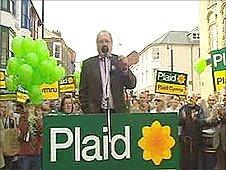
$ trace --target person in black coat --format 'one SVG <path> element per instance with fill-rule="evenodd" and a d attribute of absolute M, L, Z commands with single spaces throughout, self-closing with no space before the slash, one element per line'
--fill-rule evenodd
<path fill-rule="evenodd" d="M 125 99 L 124 94 L 124 89 L 131 89 L 135 88 L 136 84 L 136 78 L 129 68 L 130 64 L 128 60 L 124 59 L 120 59 L 119 56 L 115 55 L 111 53 L 112 49 L 112 37 L 110 33 L 106 31 L 101 31 L 97 36 L 96 42 L 99 55 L 90 58 L 84 61 L 82 67 L 80 78 L 79 97 L 83 113 L 99 113 L 103 112 L 108 108 L 113 112 L 118 113 L 122 113 L 127 112 Z"/>
<path fill-rule="evenodd" d="M 183 106 L 179 109 L 179 123 L 182 127 L 181 134 L 181 146 L 182 152 L 181 159 L 181 168 L 182 170 L 189 169 L 198 169 L 200 164 L 199 157 L 201 153 L 201 148 L 200 146 L 201 142 L 202 124 L 204 113 L 203 109 L 199 106 L 196 104 L 197 100 L 198 99 L 196 94 L 192 93 L 191 93 L 187 95 L 187 104 Z"/>

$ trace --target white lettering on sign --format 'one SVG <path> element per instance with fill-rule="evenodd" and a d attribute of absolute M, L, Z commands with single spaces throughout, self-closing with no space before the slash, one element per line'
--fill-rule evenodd
<path fill-rule="evenodd" d="M 126 158 L 130 158 L 130 128 L 129 126 L 125 126 L 125 136 L 124 136 L 120 134 L 118 134 L 113 137 L 112 136 L 111 148 L 111 152 L 112 150 L 111 154 L 113 157 L 114 158 L 120 160 Z M 125 146 L 125 147 L 124 154 L 123 152 L 120 156 L 115 150 L 115 145 L 118 140 L 122 140 L 124 142 Z"/>
<path fill-rule="evenodd" d="M 175 82 L 177 81 L 177 75 L 175 74 L 169 74 L 161 72 L 158 72 L 158 77 L 157 78 L 158 80 L 163 79 L 164 81 Z"/>
<path fill-rule="evenodd" d="M 50 158 L 50 162 L 56 162 L 56 150 L 59 149 L 65 149 L 71 146 L 73 142 L 73 135 L 72 131 L 68 128 L 51 128 L 50 131 L 50 140 L 51 150 L 50 155 L 51 153 Z M 67 136 L 67 141 L 64 143 L 56 143 L 56 138 L 57 134 L 66 134 Z"/>
<path fill-rule="evenodd" d="M 223 65 L 226 66 L 226 58 L 225 53 L 221 53 L 223 54 L 217 54 L 213 55 L 213 59 L 214 67 L 218 67 L 218 63 L 222 62 L 223 60 Z"/>
<path fill-rule="evenodd" d="M 102 156 L 100 154 L 100 142 L 99 137 L 92 135 L 88 135 L 90 136 L 87 136 L 83 139 L 82 144 L 88 144 L 89 141 L 94 141 L 94 145 L 90 146 L 86 146 L 82 151 L 82 156 L 85 161 L 92 161 L 96 159 L 97 160 L 102 160 Z M 95 152 L 95 154 L 90 156 L 88 155 L 88 151 L 91 151 L 89 150 L 94 150 Z"/>
<path fill-rule="evenodd" d="M 50 162 L 55 162 L 57 161 L 56 156 L 57 152 L 55 152 L 59 149 L 65 149 L 70 148 L 74 141 L 74 160 L 77 162 L 81 161 L 81 156 L 84 161 L 92 161 L 96 160 L 100 161 L 103 160 L 107 160 L 109 157 L 109 149 L 108 145 L 109 145 L 108 135 L 103 135 L 103 139 L 102 137 L 103 143 L 102 149 L 101 146 L 101 142 L 99 137 L 92 134 L 93 135 L 88 135 L 81 139 L 81 128 L 79 127 L 75 127 L 74 136 L 73 135 L 72 131 L 68 128 L 51 128 L 50 131 Z M 125 158 L 125 159 L 129 159 L 131 157 L 130 154 L 130 126 L 126 126 L 124 127 L 125 135 L 119 134 L 112 136 L 111 149 L 111 154 L 114 159 L 121 160 Z M 116 151 L 116 143 L 121 140 L 124 144 L 124 149 L 123 153 L 119 154 Z M 66 134 L 68 140 L 64 143 L 57 143 L 57 134 Z M 103 133 L 107 133 L 107 127 L 103 127 Z M 94 155 L 89 155 L 88 152 L 90 151 L 94 151 Z M 93 145 L 88 145 L 88 144 L 91 140 L 92 141 Z M 101 155 L 101 148 L 103 151 L 103 155 Z M 81 151 L 81 149 L 83 145 L 83 149 Z"/>

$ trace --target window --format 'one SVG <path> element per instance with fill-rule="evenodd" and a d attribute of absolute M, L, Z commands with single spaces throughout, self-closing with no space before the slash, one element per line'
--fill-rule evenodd
<path fill-rule="evenodd" d="M 30 27 L 30 13 L 28 11 L 30 8 L 30 4 L 28 0 L 22 0 L 21 11 L 22 11 L 21 20 L 21 27 L 23 28 L 30 29 L 31 25 Z"/>
<path fill-rule="evenodd" d="M 6 67 L 6 62 L 9 57 L 13 56 L 12 50 L 11 49 L 10 40 L 12 40 L 13 34 L 9 29 L 9 28 L 4 26 L 0 26 L 0 68 L 1 68 L 5 69 Z"/>
<path fill-rule="evenodd" d="M 14 35 L 10 30 L 9 32 L 9 58 L 12 57 L 14 57 L 14 54 L 12 50 L 11 43 L 13 39 Z"/>
<path fill-rule="evenodd" d="M 1 10 L 5 11 L 9 11 L 9 0 L 1 0 Z"/>
<path fill-rule="evenodd" d="M 199 40 L 199 33 L 193 33 L 193 39 L 195 40 Z"/>
<path fill-rule="evenodd" d="M 15 16 L 15 12 L 16 14 L 15 9 L 15 0 L 1 0 L 1 10 L 9 12 Z"/>
<path fill-rule="evenodd" d="M 216 23 L 211 25 L 210 26 L 210 50 L 216 50 L 217 48 L 217 30 Z"/>
<path fill-rule="evenodd" d="M 153 69 L 152 74 L 153 79 L 155 82 L 156 79 L 157 69 L 155 69 L 157 68 Z"/>
<path fill-rule="evenodd" d="M 60 46 L 59 45 L 55 45 L 55 56 L 56 58 L 60 58 Z"/>
<path fill-rule="evenodd" d="M 15 16 L 16 13 L 15 4 L 14 0 L 10 0 L 10 8 L 9 9 L 11 14 L 13 14 Z"/>
<path fill-rule="evenodd" d="M 56 58 L 60 59 L 61 61 L 62 57 L 62 44 L 58 42 L 54 42 L 53 45 L 53 54 L 55 57 Z"/>
<path fill-rule="evenodd" d="M 153 60 L 159 59 L 159 48 L 153 48 L 152 51 L 152 56 Z"/>
<path fill-rule="evenodd" d="M 146 70 L 146 84 L 148 84 L 149 80 L 149 72 L 150 71 Z"/>
<path fill-rule="evenodd" d="M 215 50 L 218 48 L 218 42 L 217 38 L 218 34 L 216 21 L 217 19 L 215 13 L 211 11 L 209 14 L 208 18 L 209 30 L 209 49 L 210 51 Z"/>
<path fill-rule="evenodd" d="M 226 19 L 225 17 L 223 22 L 224 24 L 223 32 L 224 30 L 223 34 L 225 35 L 223 35 L 224 41 L 224 45 L 226 48 Z"/>
<path fill-rule="evenodd" d="M 144 85 L 144 73 L 142 71 L 141 76 L 141 84 Z"/>

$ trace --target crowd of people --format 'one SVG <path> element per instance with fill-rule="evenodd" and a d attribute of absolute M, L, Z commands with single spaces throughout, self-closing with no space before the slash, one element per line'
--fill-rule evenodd
<path fill-rule="evenodd" d="M 49 101 L 44 101 L 42 105 L 33 105 L 32 102 L 28 101 L 25 104 L 17 102 L 7 101 L 0 101 L 0 169 L 5 170 L 40 170 L 41 168 L 42 139 L 43 122 L 43 118 L 47 113 L 68 114 L 81 114 L 80 106 L 78 100 L 74 98 L 70 95 L 64 95 L 61 100 Z"/>
<path fill-rule="evenodd" d="M 217 169 L 222 170 L 226 168 L 226 92 L 219 94 L 210 94 L 206 100 L 199 95 L 191 93 L 184 97 L 172 95 L 155 94 L 151 94 L 147 91 L 142 92 L 136 96 L 131 93 L 128 94 L 124 89 L 131 90 L 135 88 L 137 80 L 135 76 L 130 69 L 130 66 L 137 63 L 139 59 L 138 54 L 132 55 L 128 55 L 131 57 L 120 57 L 111 53 L 113 42 L 111 34 L 107 31 L 102 31 L 97 35 L 96 42 L 98 55 L 89 58 L 83 62 L 80 78 L 79 96 L 63 95 L 59 100 L 51 101 L 44 101 L 41 105 L 37 106 L 28 101 L 25 104 L 11 101 L 0 101 L 0 169 L 7 170 L 41 170 L 41 163 L 43 136 L 43 117 L 47 114 L 67 114 L 76 115 L 90 113 L 96 114 L 101 113 L 106 113 L 110 110 L 113 113 L 132 113 L 137 114 L 141 113 L 154 114 L 166 114 L 172 112 L 177 113 L 179 122 L 178 123 L 179 146 L 181 155 L 180 165 L 182 169 Z"/>
<path fill-rule="evenodd" d="M 128 114 L 130 113 L 165 114 L 173 112 L 178 114 L 179 124 L 178 131 L 181 156 L 180 164 L 182 169 L 217 169 L 221 170 L 226 169 L 226 116 L 226 93 L 218 95 L 210 94 L 206 101 L 198 95 L 190 92 L 186 97 L 160 94 L 151 95 L 147 91 L 141 92 L 138 96 L 126 95 L 125 96 Z M 70 95 L 64 95 L 61 100 L 49 101 L 44 101 L 42 105 L 36 106 L 29 102 L 29 101 L 24 104 L 10 101 L 0 101 L 0 114 L 1 118 L 0 125 L 0 166 L 2 170 L 20 169 L 24 170 L 29 169 L 41 169 L 42 137 L 42 121 L 44 116 L 48 113 L 77 115 L 82 114 L 80 103 L 78 98 L 73 97 Z M 18 140 L 14 149 L 4 148 L 4 144 L 10 140 L 16 134 Z M 10 134 L 3 134 L 4 131 Z M 11 129 L 11 131 L 6 130 Z"/>
<path fill-rule="evenodd" d="M 196 94 L 191 92 L 186 95 L 188 96 L 182 97 L 175 95 L 166 95 L 162 94 L 150 95 L 147 90 L 146 92 L 141 92 L 139 96 L 135 96 L 127 95 L 127 105 L 130 113 L 163 113 L 163 114 L 171 112 L 177 113 L 179 121 L 178 132 L 180 144 L 181 158 L 180 163 L 181 169 L 203 169 L 214 170 L 212 169 L 221 170 L 226 169 L 226 93 L 224 92 L 221 94 L 210 94 L 207 99 L 202 98 L 200 94 Z"/>

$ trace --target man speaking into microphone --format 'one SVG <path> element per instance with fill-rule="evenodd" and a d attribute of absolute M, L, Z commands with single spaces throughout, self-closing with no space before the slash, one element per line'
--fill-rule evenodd
<path fill-rule="evenodd" d="M 129 68 L 130 64 L 128 60 L 124 59 L 120 59 L 119 56 L 115 55 L 111 53 L 112 49 L 112 43 L 113 43 L 111 34 L 107 31 L 101 31 L 97 36 L 96 40 L 97 50 L 100 55 L 92 57 L 83 62 L 80 78 L 79 97 L 83 113 L 102 113 L 109 109 L 114 113 L 123 113 L 127 112 L 125 100 L 124 95 L 124 88 L 131 89 L 135 88 L 136 84 L 136 78 Z"/>

